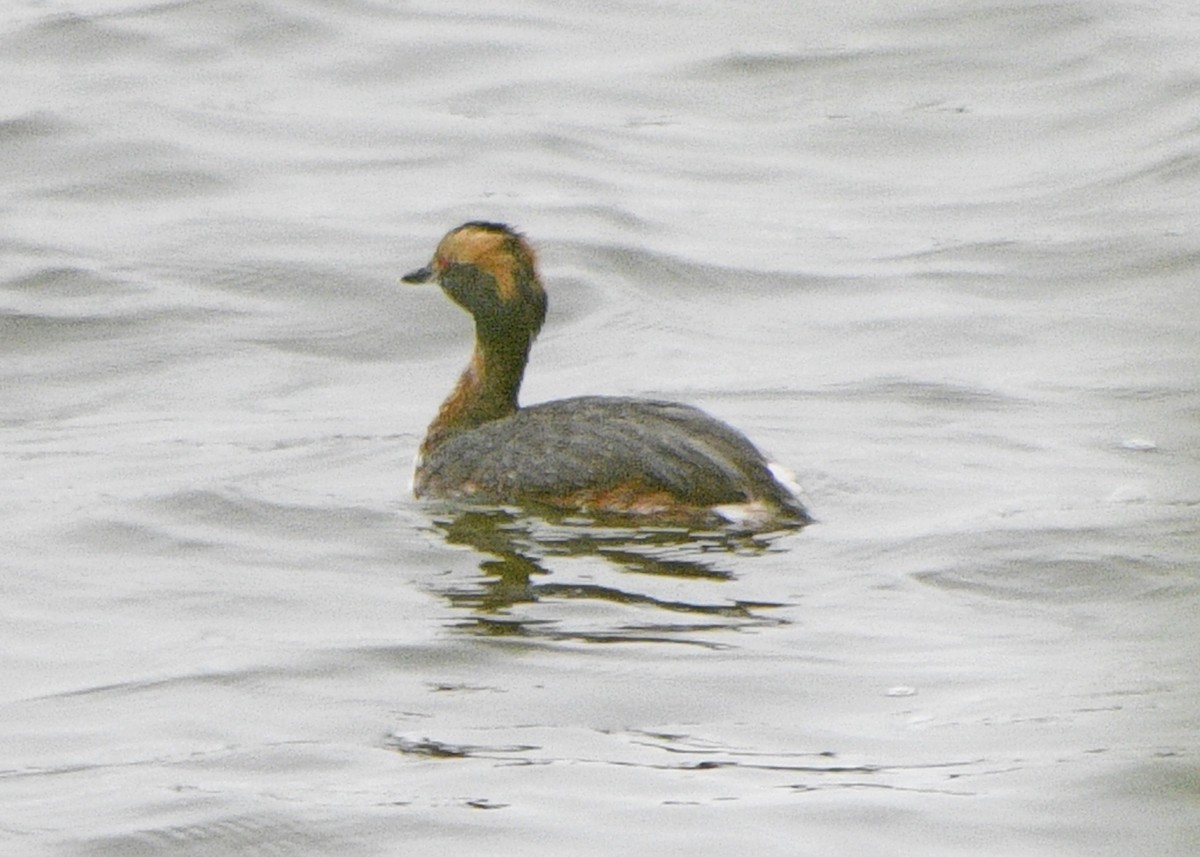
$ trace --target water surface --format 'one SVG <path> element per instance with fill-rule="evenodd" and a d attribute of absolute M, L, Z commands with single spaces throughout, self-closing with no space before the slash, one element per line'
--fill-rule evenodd
<path fill-rule="evenodd" d="M 1188 3 L 852 2 L 830 11 L 798 5 L 515 3 L 500 11 L 450 2 L 12 2 L 0 16 L 0 259 L 0 457 L 2 461 L 0 851 L 25 854 L 389 854 L 479 850 L 494 854 L 1194 854 L 1200 846 L 1200 633 L 1200 419 L 1199 16 Z M 413 502 L 405 487 L 415 446 L 468 351 L 469 321 L 434 289 L 400 288 L 397 275 L 423 263 L 446 228 L 479 217 L 514 223 L 538 246 L 552 309 L 528 374 L 525 402 L 595 392 L 685 399 L 733 422 L 797 473 L 819 524 L 771 538 L 546 522 L 509 512 L 459 515 Z"/>

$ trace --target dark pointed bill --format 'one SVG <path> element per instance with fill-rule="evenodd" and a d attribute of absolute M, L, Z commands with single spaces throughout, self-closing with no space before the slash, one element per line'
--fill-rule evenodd
<path fill-rule="evenodd" d="M 402 283 L 417 284 L 425 283 L 432 279 L 434 273 L 432 265 L 428 265 L 424 267 L 413 271 L 405 275 L 401 278 Z"/>

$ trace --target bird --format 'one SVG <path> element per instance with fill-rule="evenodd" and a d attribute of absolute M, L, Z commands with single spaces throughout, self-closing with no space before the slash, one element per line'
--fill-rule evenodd
<path fill-rule="evenodd" d="M 468 364 L 426 431 L 414 466 L 412 490 L 416 498 L 439 500 L 698 526 L 718 526 L 757 531 L 795 529 L 813 522 L 785 471 L 770 462 L 743 433 L 695 407 L 675 402 L 631 397 L 587 395 L 521 407 L 519 393 L 532 345 L 546 318 L 548 302 L 537 268 L 536 253 L 524 235 L 504 223 L 474 219 L 450 230 L 439 242 L 430 263 L 401 277 L 406 284 L 435 283 L 474 319 L 474 345 Z"/>

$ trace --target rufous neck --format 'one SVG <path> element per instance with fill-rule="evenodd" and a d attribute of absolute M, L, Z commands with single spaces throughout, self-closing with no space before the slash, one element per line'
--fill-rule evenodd
<path fill-rule="evenodd" d="M 477 338 L 471 359 L 459 378 L 452 392 L 442 404 L 422 443 L 422 452 L 428 453 L 445 440 L 457 434 L 514 414 L 518 409 L 518 396 L 530 348 L 531 342 L 514 342 L 490 343 Z"/>

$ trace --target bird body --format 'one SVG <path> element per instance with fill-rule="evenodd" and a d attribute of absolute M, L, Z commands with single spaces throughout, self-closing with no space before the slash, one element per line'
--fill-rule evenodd
<path fill-rule="evenodd" d="M 520 408 L 518 394 L 531 345 L 545 319 L 547 300 L 537 274 L 534 253 L 522 236 L 502 224 L 474 221 L 454 229 L 441 240 L 431 264 L 402 278 L 411 284 L 436 280 L 448 296 L 474 316 L 476 332 L 472 358 L 432 423 L 421 446 L 413 484 L 416 496 L 492 504 L 535 505 L 592 513 L 634 515 L 686 521 L 730 521 L 757 529 L 800 526 L 812 521 L 804 507 L 766 459 L 744 435 L 695 407 L 677 403 L 624 397 L 582 396 Z"/>

